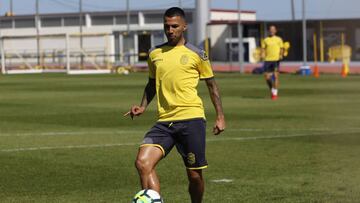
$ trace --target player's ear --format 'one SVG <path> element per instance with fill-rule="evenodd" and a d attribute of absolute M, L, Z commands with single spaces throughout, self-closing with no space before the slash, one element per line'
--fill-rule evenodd
<path fill-rule="evenodd" d="M 184 26 L 184 31 L 188 30 L 187 29 L 187 23 L 185 21 Z"/>

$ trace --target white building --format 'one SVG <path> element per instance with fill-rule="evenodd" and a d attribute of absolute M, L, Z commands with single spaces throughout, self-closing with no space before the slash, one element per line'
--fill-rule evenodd
<path fill-rule="evenodd" d="M 77 62 L 85 59 L 89 65 L 103 64 L 108 62 L 115 63 L 119 63 L 128 62 L 135 63 L 143 61 L 147 58 L 146 52 L 153 46 L 163 43 L 166 39 L 163 33 L 163 14 L 164 10 L 138 10 L 131 12 L 129 20 L 131 24 L 127 24 L 128 19 L 125 11 L 119 12 L 88 12 L 84 13 L 81 21 L 79 13 L 41 14 L 39 17 L 38 30 L 36 26 L 36 15 L 22 15 L 16 16 L 0 17 L 0 30 L 2 54 L 6 60 L 2 60 L 2 63 L 9 67 L 21 64 L 26 67 L 31 66 L 35 63 L 44 64 L 66 64 L 65 54 L 69 51 L 70 63 Z M 229 37 L 223 33 L 229 28 L 228 24 L 236 22 L 238 17 L 238 11 L 222 10 L 212 10 L 210 13 L 210 21 L 208 25 L 208 35 L 211 40 L 211 48 L 216 60 L 227 60 L 226 50 L 226 41 Z M 188 25 L 187 40 L 191 43 L 195 43 L 195 30 L 194 26 L 195 14 L 193 9 L 185 9 Z M 244 23 L 255 22 L 256 18 L 255 12 L 250 12 L 246 11 L 241 13 L 241 18 Z M 104 58 L 105 55 L 111 58 Z M 79 25 L 82 20 L 82 26 Z"/>

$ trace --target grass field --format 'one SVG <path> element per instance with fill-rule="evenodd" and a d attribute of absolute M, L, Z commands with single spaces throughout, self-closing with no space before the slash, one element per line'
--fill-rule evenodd
<path fill-rule="evenodd" d="M 289 75 L 282 75 L 281 80 L 280 99 L 271 102 L 262 76 L 230 74 L 217 74 L 217 80 L 220 86 L 227 120 L 227 130 L 222 136 L 214 137 L 210 132 L 214 119 L 214 111 L 204 84 L 199 85 L 199 92 L 207 109 L 208 126 L 207 147 L 207 156 L 210 166 L 205 170 L 206 184 L 205 202 L 360 202 L 360 76 L 351 76 L 345 79 L 334 75 L 322 75 L 319 79 Z M 69 76 L 57 74 L 0 76 L 0 202 L 125 202 L 130 202 L 133 195 L 140 189 L 134 163 L 137 147 L 144 134 L 156 120 L 155 103 L 152 103 L 145 115 L 132 121 L 122 116 L 132 104 L 138 104 L 148 76 L 144 73 L 138 73 L 127 76 L 112 75 L 84 76 Z M 162 186 L 162 195 L 167 203 L 180 203 L 189 202 L 186 175 L 180 158 L 175 149 L 171 154 L 159 164 L 158 169 Z M 233 182 L 215 182 L 222 179 L 228 179 Z"/>

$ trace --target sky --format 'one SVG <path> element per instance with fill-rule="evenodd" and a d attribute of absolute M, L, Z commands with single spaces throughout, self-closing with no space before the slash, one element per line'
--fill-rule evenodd
<path fill-rule="evenodd" d="M 305 0 L 306 4 L 306 16 L 310 19 L 326 19 L 343 18 L 360 18 L 360 0 Z M 287 20 L 291 19 L 291 0 L 241 0 L 241 9 L 255 11 L 259 20 Z M 130 0 L 130 8 L 135 9 L 164 9 L 173 6 L 178 6 L 180 1 L 184 8 L 194 8 L 195 4 L 195 0 Z M 39 0 L 40 4 L 40 13 L 51 13 L 74 12 L 78 12 L 78 4 L 79 0 Z M 108 11 L 125 10 L 126 0 L 83 0 L 83 7 L 85 11 Z M 15 14 L 35 14 L 35 0 L 13 0 L 13 9 Z M 237 9 L 237 0 L 210 0 L 210 4 L 211 8 L 226 9 Z M 296 19 L 300 19 L 302 15 L 302 0 L 295 0 L 295 13 Z M 0 14 L 2 15 L 9 10 L 9 4 L 10 0 L 0 0 Z"/>

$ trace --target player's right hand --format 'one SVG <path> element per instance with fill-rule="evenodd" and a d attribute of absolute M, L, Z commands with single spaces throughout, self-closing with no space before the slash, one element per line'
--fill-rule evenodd
<path fill-rule="evenodd" d="M 145 108 L 146 107 L 142 107 L 140 106 L 135 105 L 131 107 L 130 111 L 129 111 L 122 116 L 128 116 L 128 115 L 132 118 L 130 119 L 134 119 L 134 116 L 140 116 L 143 112 L 144 114 Z"/>

